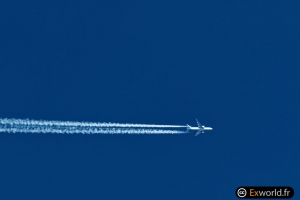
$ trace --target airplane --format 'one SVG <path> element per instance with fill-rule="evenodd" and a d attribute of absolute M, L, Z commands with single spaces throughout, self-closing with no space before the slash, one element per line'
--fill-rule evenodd
<path fill-rule="evenodd" d="M 204 133 L 205 130 L 210 130 L 214 129 L 210 127 L 205 127 L 205 126 L 200 124 L 198 120 L 196 118 L 196 120 L 198 127 L 191 127 L 191 126 L 187 124 L 187 130 L 196 130 L 198 131 L 195 136 L 199 135 L 200 133 Z"/>

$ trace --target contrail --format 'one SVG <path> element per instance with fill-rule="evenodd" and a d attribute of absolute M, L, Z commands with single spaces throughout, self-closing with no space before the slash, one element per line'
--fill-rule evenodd
<path fill-rule="evenodd" d="M 18 133 L 47 133 L 70 134 L 182 134 L 187 133 L 186 131 L 176 130 L 168 130 L 162 128 L 181 128 L 187 126 L 165 125 L 158 125 L 136 124 L 131 124 L 109 123 L 96 123 L 82 122 L 56 121 L 34 120 L 25 119 L 27 120 L 18 119 L 0 119 L 0 132 Z"/>
<path fill-rule="evenodd" d="M 11 124 L 30 125 L 41 125 L 60 126 L 76 126 L 85 127 L 83 126 L 92 127 L 112 127 L 131 128 L 135 127 L 144 128 L 185 128 L 188 126 L 176 125 L 165 125 L 145 124 L 138 124 L 118 123 L 105 123 L 85 122 L 81 122 L 61 121 L 53 121 L 39 120 L 19 119 L 0 119 L 0 124 Z"/>

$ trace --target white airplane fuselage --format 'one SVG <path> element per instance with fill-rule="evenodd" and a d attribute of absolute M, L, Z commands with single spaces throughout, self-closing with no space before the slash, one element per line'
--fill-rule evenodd
<path fill-rule="evenodd" d="M 192 127 L 188 126 L 188 130 L 200 130 L 200 128 L 198 127 Z"/>
<path fill-rule="evenodd" d="M 188 130 L 195 130 L 199 131 L 200 129 L 200 131 L 205 130 L 214 130 L 210 127 L 204 127 L 206 126 L 198 127 L 194 127 L 188 126 Z"/>

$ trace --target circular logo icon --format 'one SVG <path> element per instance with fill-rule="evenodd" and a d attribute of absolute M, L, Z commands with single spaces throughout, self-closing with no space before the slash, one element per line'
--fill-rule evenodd
<path fill-rule="evenodd" d="M 244 198 L 247 194 L 247 193 L 246 189 L 242 188 L 239 188 L 237 191 L 237 196 L 241 198 Z"/>

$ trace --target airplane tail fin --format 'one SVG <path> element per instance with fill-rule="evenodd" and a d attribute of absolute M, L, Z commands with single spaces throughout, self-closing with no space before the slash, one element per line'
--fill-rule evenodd
<path fill-rule="evenodd" d="M 190 130 L 191 127 L 189 127 L 191 126 L 187 124 L 187 130 Z"/>

